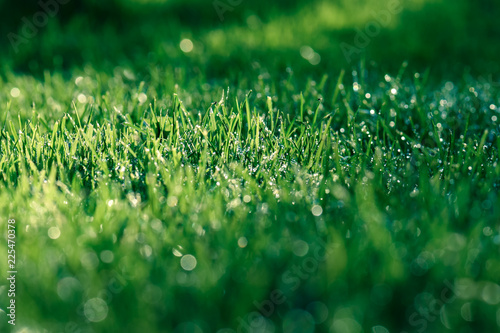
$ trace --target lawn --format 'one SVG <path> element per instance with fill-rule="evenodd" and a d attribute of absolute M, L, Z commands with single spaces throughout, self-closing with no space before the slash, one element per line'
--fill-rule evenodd
<path fill-rule="evenodd" d="M 0 332 L 50 332 L 79 333 L 102 332 L 244 333 L 257 332 L 311 333 L 496 332 L 500 330 L 500 62 L 499 5 L 493 1 L 438 0 L 384 1 L 212 1 L 116 0 L 103 3 L 92 0 L 49 1 L 23 6 L 1 1 L 0 59 Z"/>

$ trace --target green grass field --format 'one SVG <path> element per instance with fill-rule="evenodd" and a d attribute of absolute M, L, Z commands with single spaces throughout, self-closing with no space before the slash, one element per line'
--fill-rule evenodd
<path fill-rule="evenodd" d="M 500 9 L 496 2 L 484 0 L 472 5 L 464 1 L 352 2 L 306 1 L 219 1 L 219 10 L 212 1 L 111 1 L 105 5 L 93 0 L 60 3 L 53 16 L 28 39 L 23 16 L 29 23 L 42 7 L 10 6 L 0 0 L 3 19 L 0 87 L 0 332 L 40 332 L 75 333 L 108 332 L 239 333 L 262 332 L 307 333 L 498 332 L 500 328 L 500 133 L 499 27 L 493 19 Z M 17 45 L 9 33 L 25 39 Z M 15 303 L 15 327 L 12 316 L 12 299 Z"/>

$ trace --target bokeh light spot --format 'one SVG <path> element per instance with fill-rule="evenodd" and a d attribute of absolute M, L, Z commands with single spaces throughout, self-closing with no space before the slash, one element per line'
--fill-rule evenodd
<path fill-rule="evenodd" d="M 283 321 L 283 333 L 313 333 L 315 330 L 315 322 L 313 316 L 309 312 L 299 309 L 295 309 L 297 310 L 292 310 L 287 313 Z"/>
<path fill-rule="evenodd" d="M 53 239 L 57 239 L 59 238 L 61 233 L 58 227 L 51 227 L 50 229 L 49 227 L 48 234 L 49 238 Z"/>
<path fill-rule="evenodd" d="M 85 303 L 84 308 L 84 312 L 85 316 L 89 321 L 94 322 L 99 322 L 103 320 L 107 317 L 108 313 L 108 306 L 104 300 L 100 298 L 92 298 Z"/>
<path fill-rule="evenodd" d="M 146 94 L 141 92 L 138 96 L 138 100 L 140 103 L 141 104 L 145 103 L 147 100 L 147 96 Z"/>
<path fill-rule="evenodd" d="M 16 98 L 20 96 L 20 89 L 16 87 L 15 87 L 11 89 L 10 93 L 12 97 Z"/>
<path fill-rule="evenodd" d="M 310 303 L 307 307 L 307 310 L 313 317 L 316 324 L 320 324 L 327 320 L 329 313 L 328 307 L 323 303 L 318 301 Z"/>
<path fill-rule="evenodd" d="M 192 51 L 194 47 L 193 42 L 189 39 L 183 39 L 180 43 L 180 47 L 183 52 L 188 53 Z"/>
<path fill-rule="evenodd" d="M 181 266 L 184 270 L 188 271 L 192 271 L 195 268 L 197 264 L 197 260 L 196 259 L 193 255 L 187 254 L 188 255 L 184 255 L 181 259 Z"/>
<path fill-rule="evenodd" d="M 108 250 L 105 250 L 101 252 L 100 255 L 101 260 L 105 263 L 110 263 L 114 260 L 114 256 L 113 252 Z"/>
<path fill-rule="evenodd" d="M 78 102 L 83 104 L 87 102 L 87 97 L 83 94 L 79 94 L 77 97 Z"/>
<path fill-rule="evenodd" d="M 298 241 L 294 242 L 293 249 L 293 253 L 297 256 L 301 257 L 305 256 L 308 252 L 309 250 L 309 246 L 305 241 L 301 240 L 296 240 Z"/>
<path fill-rule="evenodd" d="M 247 246 L 248 242 L 246 238 L 247 237 L 240 237 L 238 240 L 238 246 L 241 248 L 243 248 Z"/>
<path fill-rule="evenodd" d="M 323 211 L 322 207 L 318 205 L 315 205 L 313 206 L 311 211 L 314 216 L 322 216 L 320 215 L 324 212 Z"/>

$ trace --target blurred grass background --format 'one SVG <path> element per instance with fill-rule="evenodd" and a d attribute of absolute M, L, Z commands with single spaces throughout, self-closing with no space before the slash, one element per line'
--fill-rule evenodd
<path fill-rule="evenodd" d="M 212 1 L 195 0 L 189 1 L 165 0 L 137 1 L 129 0 L 97 1 L 92 0 L 72 0 L 61 6 L 56 16 L 15 53 L 6 37 L 9 32 L 20 33 L 23 23 L 21 17 L 31 18 L 40 8 L 36 1 L 20 4 L 4 1 L 0 4 L 2 19 L 2 53 L 1 58 L 4 68 L 40 74 L 45 70 L 69 70 L 90 64 L 96 69 L 109 71 L 119 64 L 130 66 L 140 73 L 147 73 L 151 66 L 182 66 L 208 79 L 229 78 L 248 72 L 250 63 L 258 63 L 273 74 L 279 73 L 292 64 L 297 74 L 323 73 L 353 66 L 360 59 L 367 59 L 386 70 L 396 70 L 404 60 L 409 61 L 410 67 L 420 69 L 431 66 L 438 75 L 461 75 L 465 67 L 479 72 L 498 73 L 498 63 L 500 27 L 494 19 L 500 15 L 500 6 L 493 0 L 468 1 L 464 0 L 420 0 L 396 1 L 402 8 L 402 12 L 391 16 L 387 27 L 371 40 L 360 56 L 354 58 L 352 63 L 347 62 L 340 48 L 340 42 L 353 44 L 357 28 L 364 29 L 367 23 L 376 19 L 380 10 L 387 10 L 389 1 L 323 1 L 243 1 L 224 13 L 221 21 Z M 312 47 L 321 57 L 321 62 L 313 67 L 300 56 L 300 48 L 306 45 Z M 194 51 L 187 55 L 178 48 L 181 38 L 191 38 L 195 46 Z"/>

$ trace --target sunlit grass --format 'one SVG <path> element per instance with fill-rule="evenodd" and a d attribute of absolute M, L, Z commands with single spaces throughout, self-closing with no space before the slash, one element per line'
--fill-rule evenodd
<path fill-rule="evenodd" d="M 466 326 L 460 307 L 471 306 L 481 327 L 494 330 L 499 272 L 497 268 L 499 204 L 498 87 L 466 77 L 456 85 L 449 82 L 432 89 L 425 84 L 426 74 L 405 73 L 403 68 L 399 75 L 369 76 L 353 73 L 307 82 L 302 93 L 296 88 L 302 85 L 293 78 L 273 84 L 262 81 L 247 92 L 232 86 L 224 91 L 187 83 L 185 87 L 174 85 L 165 70 L 143 82 L 136 81 L 133 72 L 118 68 L 111 77 L 88 70 L 68 80 L 48 72 L 43 82 L 16 76 L 1 88 L 9 106 L 1 124 L 1 215 L 15 217 L 18 223 L 19 275 L 18 314 L 21 327 L 44 328 L 54 332 L 69 324 L 97 331 L 170 331 L 187 327 L 212 332 L 227 326 L 235 330 L 258 303 L 270 299 L 273 289 L 282 290 L 287 300 L 263 322 L 264 327 L 314 327 L 321 332 L 348 326 L 356 330 L 382 326 L 390 331 L 422 327 L 409 319 L 423 293 L 437 298 L 448 283 L 455 284 L 457 298 L 447 311 L 447 321 L 425 322 L 437 331 Z M 325 261 L 312 261 L 314 270 L 298 274 L 293 266 L 310 262 L 318 244 L 327 244 Z M 316 315 L 317 324 L 307 323 Z"/>
<path fill-rule="evenodd" d="M 17 254 L 16 332 L 194 332 L 198 333 L 271 332 L 496 332 L 500 327 L 499 193 L 500 179 L 500 90 L 494 22 L 486 16 L 494 17 L 498 9 L 462 1 L 404 1 L 402 11 L 388 18 L 375 14 L 388 8 L 390 1 L 309 1 L 241 2 L 220 21 L 211 1 L 124 0 L 111 3 L 86 0 L 68 16 L 55 17 L 16 54 L 11 46 L 0 57 L 0 225 L 4 231 L 8 218 L 16 218 Z M 8 300 L 6 280 L 0 283 L 0 332 L 11 331 L 5 312 Z M 387 24 L 367 39 L 365 47 L 356 46 L 356 34 L 384 18 Z M 341 41 L 360 48 L 350 63 L 341 51 Z M 1 259 L 0 272 L 7 272 L 5 259 Z"/>

